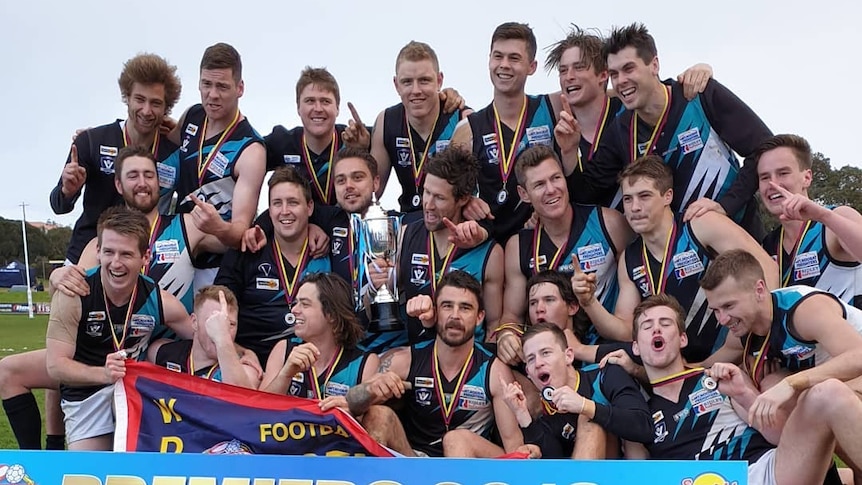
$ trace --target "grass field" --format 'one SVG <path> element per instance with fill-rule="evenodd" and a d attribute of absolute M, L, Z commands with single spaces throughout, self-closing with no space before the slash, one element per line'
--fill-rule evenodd
<path fill-rule="evenodd" d="M 0 359 L 13 354 L 35 349 L 44 348 L 45 340 L 45 332 L 48 319 L 47 315 L 35 315 L 33 320 L 29 319 L 27 315 L 0 315 Z M 4 411 L 0 407 L 0 449 L 17 448 L 17 444 L 13 436 Z M 44 393 L 36 390 L 35 394 L 41 410 L 44 404 Z M 1 297 L 0 302 L 11 303 L 21 302 L 22 300 L 14 300 L 7 301 Z M 0 297 L 11 295 L 7 293 L 0 293 Z M 21 296 L 20 292 L 12 295 Z M 40 301 L 46 301 L 47 295 L 46 296 Z"/>

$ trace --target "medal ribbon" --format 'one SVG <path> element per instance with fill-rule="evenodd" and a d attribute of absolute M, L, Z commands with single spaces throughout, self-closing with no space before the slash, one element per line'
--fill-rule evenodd
<path fill-rule="evenodd" d="M 459 375 L 455 390 L 448 405 L 446 403 L 443 387 L 443 374 L 439 367 L 439 362 L 437 350 L 437 343 L 435 342 L 433 350 L 433 362 L 432 373 L 436 383 L 436 388 L 435 388 L 443 415 L 445 425 L 447 430 L 457 406 L 464 384 L 466 384 L 465 378 L 472 366 L 472 360 L 474 349 L 472 347 Z"/>
<path fill-rule="evenodd" d="M 604 130 L 610 110 L 610 98 L 606 97 L 606 98 L 602 113 L 595 128 L 595 138 L 588 153 L 587 161 L 591 160 L 598 146 Z M 577 151 L 578 161 L 578 167 L 581 172 L 583 172 L 582 158 L 579 150 Z"/>
<path fill-rule="evenodd" d="M 332 192 L 331 180 L 332 164 L 337 143 L 335 131 L 333 131 L 331 144 L 330 147 L 329 160 L 327 164 L 325 189 L 321 184 L 313 165 L 311 155 L 307 145 L 305 133 L 303 133 L 302 140 L 304 156 L 304 162 L 313 182 L 314 187 L 321 200 L 326 204 L 330 204 L 331 190 Z"/>
<path fill-rule="evenodd" d="M 285 294 L 285 297 L 289 310 L 293 302 L 293 299 L 298 288 L 297 281 L 302 274 L 308 262 L 309 257 L 308 252 L 308 239 L 307 236 L 303 244 L 297 265 L 294 272 L 293 278 L 289 280 L 278 240 L 275 236 L 273 248 L 275 255 L 275 260 L 279 270 L 279 277 L 283 286 Z"/>
<path fill-rule="evenodd" d="M 656 285 L 649 262 L 648 251 L 644 240 L 642 240 L 642 259 L 647 276 L 649 281 L 652 294 L 664 293 L 667 282 L 667 273 L 668 261 L 672 259 L 672 247 L 671 242 L 675 239 L 676 231 L 676 222 L 674 221 L 667 238 L 664 253 L 664 258 L 661 264 L 658 285 Z"/>
<path fill-rule="evenodd" d="M 657 136 L 661 133 L 667 121 L 669 112 L 670 102 L 670 88 L 664 85 L 664 103 L 662 113 L 658 123 L 656 124 L 648 141 L 644 155 L 649 154 L 653 149 L 657 140 Z M 639 157 L 637 130 L 637 113 L 634 112 L 630 126 L 631 138 L 632 142 L 631 147 L 632 163 Z"/>
<path fill-rule="evenodd" d="M 792 257 L 786 272 L 783 266 L 784 242 L 785 230 L 783 226 L 780 231 L 777 254 L 779 270 L 783 272 L 782 284 L 781 287 L 786 287 L 789 283 L 792 275 L 796 257 L 798 256 L 798 252 L 802 242 L 811 225 L 811 219 L 801 229 L 798 235 L 792 251 Z"/>
<path fill-rule="evenodd" d="M 554 406 L 542 397 L 541 401 L 544 408 L 545 414 L 550 415 L 555 415 L 558 411 Z M 580 381 L 581 377 L 579 372 L 576 369 L 576 381 L 573 389 L 577 392 L 580 385 Z"/>
<path fill-rule="evenodd" d="M 436 130 L 440 112 L 439 109 L 435 118 L 431 134 L 429 136 L 422 154 L 417 164 L 414 148 L 415 147 L 412 136 L 412 130 L 405 109 L 405 124 L 410 146 L 411 166 L 416 190 L 416 194 L 421 196 L 419 188 L 422 180 L 422 169 L 427 159 L 430 148 L 432 144 L 434 133 Z"/>
<path fill-rule="evenodd" d="M 156 264 L 155 257 L 154 244 L 157 238 L 158 234 L 158 229 L 160 225 L 160 216 L 157 212 L 156 217 L 150 227 L 149 247 L 151 251 L 152 255 L 152 260 L 150 265 Z M 141 274 L 147 275 L 149 271 L 151 266 L 143 266 L 141 270 Z"/>
<path fill-rule="evenodd" d="M 519 116 L 518 123 L 514 131 L 514 136 L 508 154 L 505 152 L 505 146 L 502 134 L 502 124 L 495 104 L 492 104 L 495 121 L 495 132 L 498 143 L 498 147 L 500 162 L 500 170 L 504 191 L 506 186 L 514 164 L 513 162 L 517 153 L 518 147 L 526 129 L 526 114 L 528 102 L 525 95 Z"/>
<path fill-rule="evenodd" d="M 189 350 L 189 356 L 187 360 L 187 368 L 190 375 L 195 376 L 195 370 L 193 356 L 193 350 Z M 219 368 L 218 362 L 214 363 L 216 364 L 211 365 L 205 375 L 201 376 L 207 380 L 211 380 L 213 375 Z"/>
<path fill-rule="evenodd" d="M 135 285 L 128 304 L 128 308 L 125 316 L 122 334 L 121 338 L 118 340 L 111 316 L 110 305 L 105 289 L 104 284 L 102 287 L 106 313 L 111 330 L 111 335 L 115 352 L 124 348 L 124 345 L 127 335 L 129 324 L 136 298 L 138 289 L 138 283 L 136 279 Z"/>
<path fill-rule="evenodd" d="M 158 129 L 157 129 L 154 136 L 154 140 L 151 146 L 151 152 L 154 156 L 158 154 L 158 149 L 160 141 L 160 135 Z M 127 125 L 128 127 L 128 119 L 123 125 L 123 133 L 124 147 L 131 145 L 131 138 L 128 132 Z"/>
<path fill-rule="evenodd" d="M 541 221 L 533 230 L 533 258 L 534 263 L 533 274 L 540 272 L 539 263 L 539 256 L 540 236 L 543 229 Z M 565 248 L 568 246 L 571 232 L 563 245 L 559 247 L 551 260 L 547 269 L 552 270 L 556 270 L 561 261 L 561 256 Z"/>
<path fill-rule="evenodd" d="M 437 285 L 447 271 L 451 264 L 454 260 L 453 256 L 457 250 L 454 244 L 449 244 L 447 252 L 443 261 L 443 265 L 439 277 L 437 276 L 436 267 L 436 254 L 435 256 L 436 245 L 434 241 L 433 233 L 429 232 L 427 245 L 428 243 L 429 262 L 431 270 L 432 290 L 432 298 L 436 291 Z"/>
<path fill-rule="evenodd" d="M 335 354 L 326 368 L 326 373 L 323 385 L 323 392 L 321 392 L 321 388 L 318 379 L 318 375 L 313 365 L 309 371 L 312 390 L 315 398 L 321 400 L 325 397 L 323 394 L 329 381 L 343 354 L 343 347 L 339 347 L 339 351 Z"/>
<path fill-rule="evenodd" d="M 762 380 L 766 360 L 766 356 L 768 352 L 769 342 L 771 335 L 771 327 L 760 347 L 759 354 L 754 358 L 754 363 L 749 369 L 748 362 L 748 356 L 750 355 L 751 345 L 755 334 L 749 333 L 746 339 L 744 347 L 743 362 L 744 367 L 755 384 L 759 388 L 761 378 Z"/>
<path fill-rule="evenodd" d="M 222 133 L 215 145 L 205 159 L 203 159 L 203 149 L 205 140 L 208 121 L 208 117 L 205 118 L 199 142 L 198 159 L 198 172 L 199 186 L 203 185 L 203 181 L 205 177 L 206 172 L 222 146 L 228 139 L 237 127 L 240 116 L 239 110 L 237 108 L 234 118 Z"/>
<path fill-rule="evenodd" d="M 702 367 L 695 367 L 697 368 L 686 369 L 680 372 L 654 380 L 650 380 L 650 384 L 654 387 L 658 387 L 682 380 L 695 375 L 702 373 L 705 369 Z"/>

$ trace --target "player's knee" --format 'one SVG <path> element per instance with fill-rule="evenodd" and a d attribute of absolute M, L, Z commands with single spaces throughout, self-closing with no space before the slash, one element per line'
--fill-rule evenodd
<path fill-rule="evenodd" d="M 474 456 L 473 450 L 471 444 L 475 435 L 468 430 L 462 429 L 455 429 L 447 432 L 443 437 L 442 441 L 444 456 L 449 457 L 469 457 Z"/>
<path fill-rule="evenodd" d="M 858 400 L 854 392 L 844 383 L 836 379 L 828 379 L 810 388 L 803 399 L 808 410 L 818 416 L 825 416 L 837 413 L 844 415 L 855 405 L 858 405 Z"/>
<path fill-rule="evenodd" d="M 362 423 L 369 434 L 379 442 L 384 442 L 387 434 L 387 430 L 391 427 L 393 422 L 398 419 L 394 412 L 389 407 L 380 405 L 375 405 L 370 407 L 362 417 Z"/>

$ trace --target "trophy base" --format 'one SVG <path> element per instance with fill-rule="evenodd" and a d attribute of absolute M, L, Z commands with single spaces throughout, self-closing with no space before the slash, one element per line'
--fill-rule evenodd
<path fill-rule="evenodd" d="M 406 327 L 399 317 L 399 308 L 396 302 L 388 303 L 377 303 L 370 305 L 370 311 L 371 315 L 368 327 L 368 332 L 387 332 L 404 330 Z"/>

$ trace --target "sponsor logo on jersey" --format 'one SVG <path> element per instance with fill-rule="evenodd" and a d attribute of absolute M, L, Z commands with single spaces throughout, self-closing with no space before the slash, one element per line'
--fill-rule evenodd
<path fill-rule="evenodd" d="M 116 157 L 118 153 L 118 147 L 100 145 L 99 151 L 100 155 L 103 155 L 111 157 Z"/>
<path fill-rule="evenodd" d="M 190 123 L 188 123 L 186 129 L 185 128 L 185 133 L 191 136 L 195 136 L 197 134 L 198 130 L 198 126 L 194 124 Z"/>
<path fill-rule="evenodd" d="M 697 254 L 693 249 L 679 254 L 675 254 L 672 259 L 673 268 L 677 279 L 682 279 L 689 276 L 701 273 L 706 269 Z"/>
<path fill-rule="evenodd" d="M 415 393 L 415 399 L 416 403 L 423 406 L 427 406 L 431 404 L 431 399 L 432 393 L 430 389 L 424 388 L 420 388 L 415 390 L 414 395 Z"/>
<path fill-rule="evenodd" d="M 347 237 L 348 235 L 348 229 L 344 227 L 333 227 L 332 232 L 333 236 L 338 237 Z"/>
<path fill-rule="evenodd" d="M 585 272 L 595 271 L 607 261 L 605 250 L 600 242 L 593 244 L 577 248 L 577 254 L 581 270 Z"/>
<path fill-rule="evenodd" d="M 274 291 L 279 289 L 279 279 L 275 278 L 256 277 L 256 289 L 261 290 L 270 290 Z"/>
<path fill-rule="evenodd" d="M 800 344 L 781 350 L 781 353 L 785 356 L 794 358 L 798 360 L 806 360 L 810 358 L 815 354 L 816 348 L 813 346 L 802 345 Z"/>
<path fill-rule="evenodd" d="M 695 127 L 677 135 L 679 144 L 682 148 L 684 155 L 700 149 L 703 148 L 704 144 L 701 138 L 699 128 Z"/>
<path fill-rule="evenodd" d="M 147 335 L 152 332 L 155 327 L 155 316 L 144 314 L 133 314 L 130 319 L 130 337 L 141 337 Z"/>
<path fill-rule="evenodd" d="M 165 367 L 169 370 L 174 372 L 181 373 L 182 371 L 182 367 L 180 364 L 172 362 L 166 362 Z"/>
<path fill-rule="evenodd" d="M 261 274 L 265 277 L 271 276 L 272 272 L 272 265 L 269 263 L 265 262 L 260 264 L 259 263 L 258 269 Z"/>
<path fill-rule="evenodd" d="M 106 319 L 106 312 L 104 311 L 93 311 L 89 312 L 87 317 L 87 321 L 105 321 Z"/>
<path fill-rule="evenodd" d="M 551 129 L 546 125 L 541 126 L 531 127 L 526 128 L 526 137 L 529 146 L 543 145 L 550 146 L 552 145 Z"/>
<path fill-rule="evenodd" d="M 411 264 L 416 265 L 429 265 L 429 256 L 426 254 L 416 253 L 412 253 Z"/>
<path fill-rule="evenodd" d="M 433 378 L 427 377 L 414 377 L 414 387 L 418 387 L 434 388 L 434 382 Z"/>

